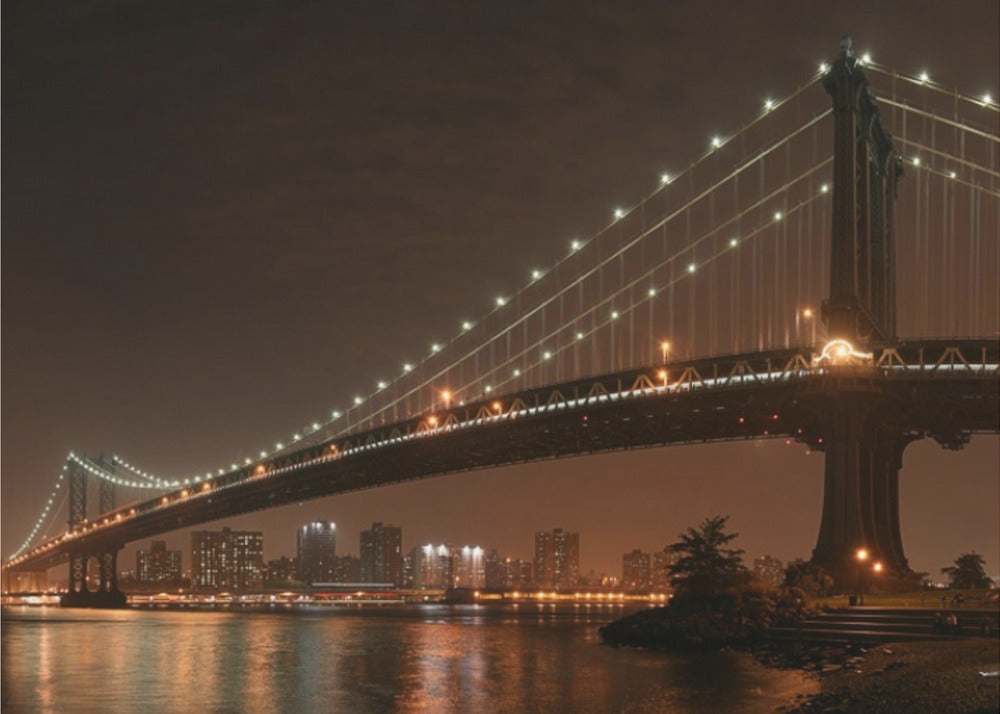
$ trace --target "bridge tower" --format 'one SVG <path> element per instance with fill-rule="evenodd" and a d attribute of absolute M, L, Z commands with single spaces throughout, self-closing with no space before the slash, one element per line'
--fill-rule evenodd
<path fill-rule="evenodd" d="M 124 607 L 127 601 L 118 588 L 117 577 L 117 553 L 122 548 L 120 544 L 102 542 L 96 543 L 80 538 L 69 557 L 69 590 L 61 599 L 61 605 L 68 607 Z M 69 487 L 69 514 L 68 529 L 73 532 L 80 532 L 88 526 L 87 503 L 88 472 L 81 463 L 72 459 L 68 465 Z M 101 478 L 98 485 L 99 507 L 100 515 L 113 511 L 115 507 L 115 485 L 111 480 Z M 91 558 L 96 558 L 99 566 L 99 583 L 96 590 L 90 591 L 87 580 L 88 564 Z M 116 467 L 113 461 L 101 456 L 96 459 L 88 459 L 100 470 L 113 474 Z"/>
<path fill-rule="evenodd" d="M 896 340 L 894 216 L 897 185 L 902 175 L 902 161 L 893 149 L 892 138 L 882 125 L 873 92 L 869 89 L 862 63 L 853 56 L 851 39 L 845 36 L 841 43 L 841 53 L 822 82 L 832 99 L 834 124 L 834 166 L 832 209 L 830 292 L 821 312 L 831 339 L 843 339 L 860 349 L 892 344 Z M 880 561 L 888 572 L 900 575 L 910 572 L 903 552 L 899 521 L 898 480 L 904 447 L 915 438 L 891 427 L 892 408 L 881 394 L 871 392 L 871 387 L 845 378 L 819 396 L 825 452 L 824 502 L 820 531 L 812 559 L 829 571 L 842 586 L 849 586 L 862 577 L 863 568 Z M 867 561 L 858 561 L 858 551 L 867 551 Z"/>

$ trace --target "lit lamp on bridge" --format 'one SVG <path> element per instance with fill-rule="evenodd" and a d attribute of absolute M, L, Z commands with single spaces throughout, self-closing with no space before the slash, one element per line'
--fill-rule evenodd
<path fill-rule="evenodd" d="M 882 572 L 883 568 L 882 562 L 875 562 L 872 569 L 874 574 L 873 579 L 873 594 L 878 594 L 878 575 Z"/>
<path fill-rule="evenodd" d="M 662 353 L 662 360 L 665 365 L 668 360 L 668 354 L 671 346 L 669 341 L 661 341 L 660 346 Z"/>
<path fill-rule="evenodd" d="M 668 372 L 666 369 L 662 369 L 658 372 L 658 376 L 662 382 L 663 388 L 666 389 L 668 385 Z"/>

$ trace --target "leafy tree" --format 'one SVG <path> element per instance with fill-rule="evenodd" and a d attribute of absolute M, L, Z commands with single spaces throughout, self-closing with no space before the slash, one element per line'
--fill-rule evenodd
<path fill-rule="evenodd" d="M 826 597 L 833 586 L 833 578 L 820 566 L 800 558 L 793 561 L 785 567 L 783 587 L 788 588 L 798 588 L 806 595 L 812 597 Z"/>
<path fill-rule="evenodd" d="M 971 589 L 990 588 L 991 582 L 985 572 L 985 561 L 982 555 L 973 552 L 962 554 L 954 561 L 954 565 L 942 568 L 941 572 L 949 577 L 951 582 L 950 587 L 958 589 Z"/>
<path fill-rule="evenodd" d="M 669 569 L 671 583 L 677 594 L 713 593 L 744 583 L 749 579 L 749 572 L 742 562 L 743 550 L 724 547 L 738 537 L 738 533 L 726 533 L 725 528 L 729 515 L 706 518 L 698 527 L 690 527 L 679 535 L 680 540 L 667 546 L 676 557 Z"/>

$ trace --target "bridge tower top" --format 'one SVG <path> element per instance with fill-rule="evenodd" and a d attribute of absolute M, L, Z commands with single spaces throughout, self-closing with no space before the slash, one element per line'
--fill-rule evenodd
<path fill-rule="evenodd" d="M 834 155 L 832 211 L 830 295 L 823 305 L 823 316 L 830 336 L 864 344 L 893 342 L 896 336 L 894 216 L 897 185 L 902 173 L 902 159 L 894 150 L 891 134 L 882 126 L 874 94 L 869 88 L 863 61 L 854 57 L 851 37 L 842 38 L 840 55 L 824 77 L 823 84 L 832 99 L 834 122 Z"/>

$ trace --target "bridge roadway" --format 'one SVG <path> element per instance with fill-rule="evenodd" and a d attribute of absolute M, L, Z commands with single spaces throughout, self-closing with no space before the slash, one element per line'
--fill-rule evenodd
<path fill-rule="evenodd" d="M 947 339 L 899 342 L 866 355 L 843 355 L 824 360 L 811 349 L 787 349 L 673 363 L 573 381 L 476 401 L 308 445 L 140 503 L 120 507 L 27 552 L 4 566 L 18 570 L 41 570 L 66 561 L 71 553 L 115 552 L 129 542 L 233 516 L 345 492 L 445 474 L 527 462 L 636 448 L 762 438 L 791 438 L 823 451 L 825 414 L 846 398 L 874 399 L 875 428 L 901 432 L 911 439 L 930 437 L 949 448 L 960 448 L 973 433 L 1000 433 L 1000 339 Z"/>

